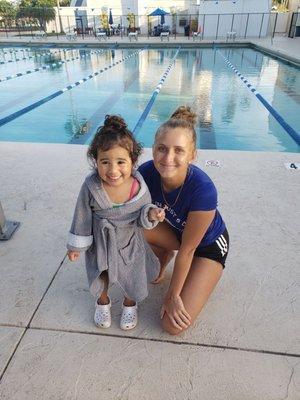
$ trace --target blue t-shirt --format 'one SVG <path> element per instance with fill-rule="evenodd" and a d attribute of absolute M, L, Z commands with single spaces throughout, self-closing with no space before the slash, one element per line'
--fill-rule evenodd
<path fill-rule="evenodd" d="M 166 216 L 166 220 L 173 228 L 177 236 L 181 237 L 183 231 L 185 226 L 189 211 L 205 211 L 216 210 L 215 216 L 211 224 L 207 230 L 199 246 L 203 247 L 213 243 L 225 230 L 225 225 L 220 214 L 217 209 L 217 191 L 214 184 L 207 174 L 194 165 L 190 165 L 188 173 L 182 188 L 178 188 L 168 193 L 163 193 L 167 203 L 175 206 L 165 208 Z M 145 181 L 148 187 L 154 204 L 160 207 L 164 207 L 165 203 L 162 192 L 160 175 L 156 169 L 152 160 L 144 163 L 138 169 Z M 181 189 L 181 192 L 177 200 L 176 199 Z"/>

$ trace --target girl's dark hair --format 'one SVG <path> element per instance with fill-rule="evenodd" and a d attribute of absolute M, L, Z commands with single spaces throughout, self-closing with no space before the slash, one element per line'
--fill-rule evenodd
<path fill-rule="evenodd" d="M 196 148 L 197 135 L 194 127 L 197 121 L 197 117 L 196 115 L 189 106 L 180 106 L 174 111 L 169 120 L 162 124 L 158 129 L 155 136 L 155 139 L 161 134 L 166 132 L 167 130 L 172 129 L 179 128 L 186 129 L 191 132 L 194 148 Z"/>
<path fill-rule="evenodd" d="M 142 145 L 138 142 L 137 142 L 132 133 L 128 128 L 126 123 L 123 118 L 119 116 L 111 115 L 106 115 L 105 118 L 104 125 L 99 127 L 88 149 L 87 154 L 88 158 L 91 162 L 94 167 L 97 163 L 98 151 L 107 151 L 116 146 L 122 147 L 128 151 L 130 157 L 133 164 L 135 164 L 138 158 L 142 151 Z"/>

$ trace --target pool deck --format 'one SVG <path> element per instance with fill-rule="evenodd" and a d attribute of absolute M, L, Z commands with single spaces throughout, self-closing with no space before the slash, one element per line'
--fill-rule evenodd
<path fill-rule="evenodd" d="M 0 241 L 0 268 L 1 272 L 0 293 L 0 398 L 4 400 L 150 400 L 273 400 L 278 399 L 299 400 L 300 386 L 300 366 L 299 247 L 300 220 L 299 215 L 300 169 L 287 169 L 285 164 L 300 163 L 300 153 L 277 153 L 207 150 L 199 150 L 196 164 L 211 176 L 219 190 L 219 208 L 227 224 L 231 237 L 231 248 L 224 274 L 212 296 L 193 327 L 183 335 L 174 338 L 162 332 L 159 317 L 160 306 L 170 278 L 171 265 L 163 284 L 150 287 L 150 296 L 139 306 L 139 324 L 135 330 L 127 332 L 121 331 L 118 326 L 121 309 L 121 296 L 117 289 L 111 290 L 113 323 L 108 330 L 97 329 L 93 323 L 93 301 L 88 291 L 83 260 L 71 264 L 65 257 L 65 243 L 77 194 L 82 181 L 88 170 L 85 154 L 86 146 L 77 145 L 0 142 L 0 199 L 7 219 L 22 222 L 10 241 Z M 300 40 L 284 38 L 273 42 L 278 51 L 285 51 L 300 59 Z M 206 160 L 219 160 L 220 167 L 206 166 Z M 146 148 L 141 161 L 151 158 L 151 150 Z"/>
<path fill-rule="evenodd" d="M 160 37 L 153 37 L 139 36 L 137 41 L 134 39 L 130 40 L 127 36 L 122 37 L 114 36 L 109 38 L 105 41 L 100 41 L 93 36 L 84 36 L 83 39 L 80 35 L 74 40 L 69 40 L 64 36 L 50 36 L 46 39 L 27 37 L 22 37 L 14 36 L 6 37 L 3 32 L 0 36 L 0 45 L 20 45 L 37 46 L 41 45 L 68 46 L 73 46 L 84 45 L 96 47 L 103 47 L 105 48 L 114 46 L 123 47 L 138 47 L 150 45 L 158 48 L 180 46 L 188 48 L 199 48 L 212 46 L 212 44 L 228 46 L 254 45 L 260 49 L 269 52 L 275 56 L 285 58 L 295 63 L 300 67 L 300 37 L 290 38 L 283 36 L 279 36 L 257 39 L 256 38 L 238 39 L 234 41 L 218 40 L 203 40 L 196 39 L 195 41 L 190 37 L 177 36 L 175 39 L 172 34 L 167 42 L 166 38 L 161 41 Z"/>
<path fill-rule="evenodd" d="M 199 151 L 197 162 L 214 180 L 219 190 L 219 208 L 226 222 L 231 235 L 231 249 L 225 273 L 195 325 L 182 336 L 174 337 L 164 333 L 160 327 L 159 310 L 170 276 L 170 269 L 162 285 L 150 287 L 150 296 L 139 306 L 139 324 L 135 330 L 127 332 L 121 331 L 118 326 L 121 308 L 121 294 L 115 289 L 111 291 L 113 322 L 111 328 L 106 330 L 97 329 L 93 323 L 93 301 L 88 291 L 83 260 L 72 264 L 65 258 L 65 242 L 78 190 L 88 169 L 85 156 L 86 146 L 76 145 L 18 143 L 0 142 L 1 200 L 7 219 L 20 221 L 21 225 L 10 241 L 0 242 L 1 268 L 0 299 L 0 369 L 1 373 L 0 398 L 4 400 L 63 399 L 129 399 L 232 400 L 249 399 L 254 400 L 299 399 L 300 382 L 299 303 L 299 241 L 300 221 L 299 214 L 300 170 L 287 170 L 285 163 L 300 163 L 300 153 L 269 153 L 207 150 Z M 218 160 L 221 167 L 205 166 L 205 160 Z M 150 149 L 146 149 L 142 161 L 151 157 Z"/>

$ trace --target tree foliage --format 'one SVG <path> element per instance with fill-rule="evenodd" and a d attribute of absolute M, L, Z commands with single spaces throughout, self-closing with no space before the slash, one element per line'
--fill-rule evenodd
<path fill-rule="evenodd" d="M 21 0 L 18 11 L 17 16 L 19 18 L 28 18 L 31 22 L 37 21 L 39 25 L 40 29 L 45 30 L 46 28 L 46 23 L 54 19 L 55 19 L 55 11 L 53 7 L 57 6 L 56 5 L 56 0 Z"/>
<path fill-rule="evenodd" d="M 16 15 L 16 9 L 14 5 L 8 1 L 6 0 L 0 0 L 0 19 L 6 23 L 8 23 L 15 19 Z"/>
<path fill-rule="evenodd" d="M 71 0 L 60 0 L 59 2 L 61 7 L 66 7 L 70 6 Z"/>
<path fill-rule="evenodd" d="M 287 0 L 272 0 L 272 10 L 274 10 L 278 12 L 284 12 L 288 11 L 289 3 L 289 1 Z"/>

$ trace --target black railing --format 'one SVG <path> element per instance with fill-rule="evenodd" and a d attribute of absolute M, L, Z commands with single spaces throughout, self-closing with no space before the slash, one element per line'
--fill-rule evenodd
<path fill-rule="evenodd" d="M 44 32 L 47 36 L 71 34 L 83 36 L 81 38 L 96 36 L 99 31 L 106 32 L 107 36 L 126 36 L 130 32 L 136 31 L 140 34 L 146 36 L 159 36 L 161 32 L 167 32 L 175 38 L 179 35 L 190 37 L 196 32 L 201 39 L 216 40 L 228 37 L 228 33 L 235 33 L 234 37 L 244 39 L 251 38 L 274 37 L 278 21 L 278 13 L 246 13 L 224 14 L 170 14 L 165 16 L 162 24 L 161 17 L 152 17 L 144 15 L 136 15 L 130 20 L 125 15 L 113 16 L 114 24 L 109 24 L 108 19 L 98 14 L 90 14 L 85 10 L 79 10 L 68 8 L 69 15 L 62 15 L 62 11 L 56 12 L 55 18 L 51 18 L 45 9 L 38 17 L 26 17 L 12 19 L 4 18 L 0 19 L 0 35 L 11 36 L 40 36 Z M 297 29 L 298 13 L 294 13 L 289 36 L 296 35 Z M 48 16 L 43 20 L 43 15 Z"/>

